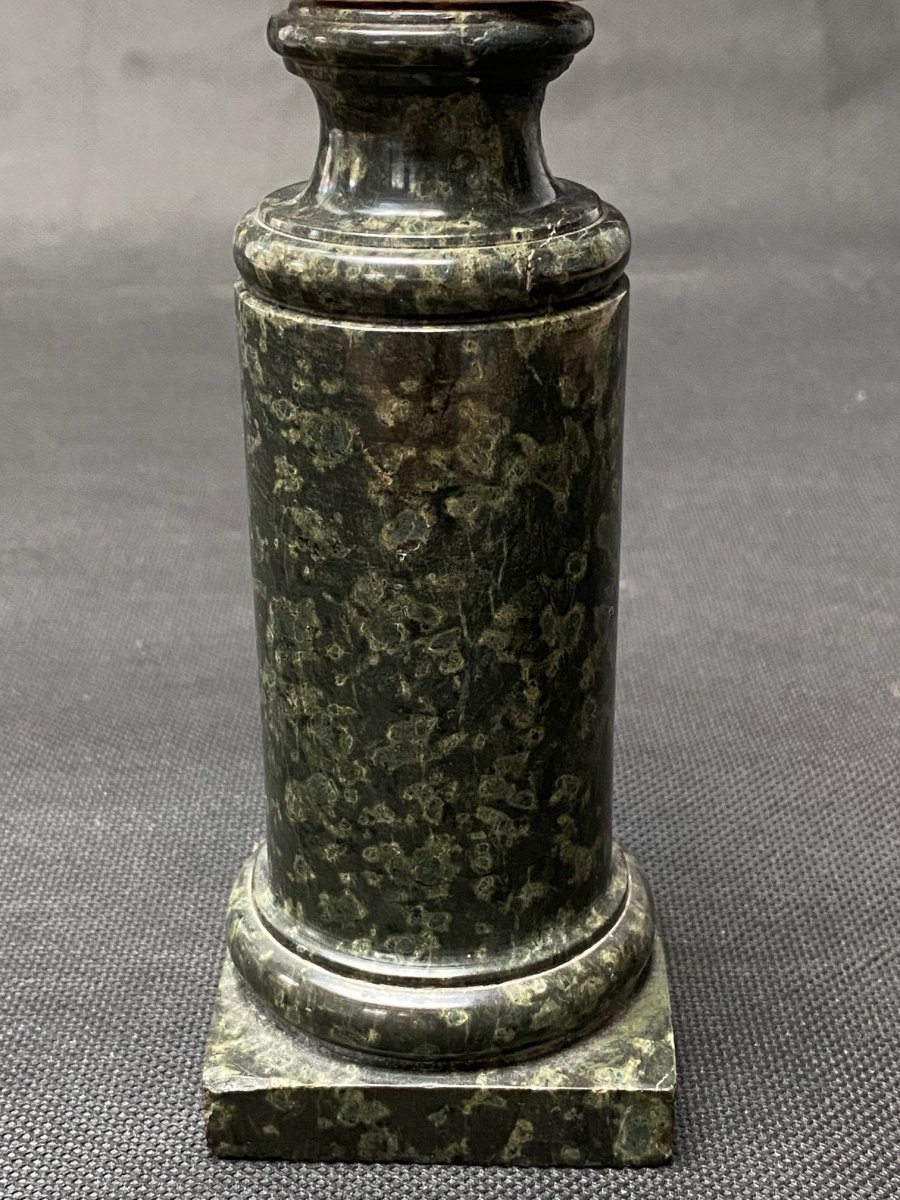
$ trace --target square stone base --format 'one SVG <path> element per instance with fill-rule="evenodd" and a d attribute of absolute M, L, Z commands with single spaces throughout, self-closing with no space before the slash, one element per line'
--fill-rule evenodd
<path fill-rule="evenodd" d="M 672 1156 L 675 1061 L 666 968 L 661 944 L 657 938 L 653 960 L 640 989 L 620 1015 L 599 1032 L 559 1052 L 522 1063 L 482 1070 L 422 1073 L 358 1063 L 333 1053 L 322 1043 L 290 1030 L 266 1014 L 226 960 L 208 1045 L 203 1078 L 204 1107 L 209 1147 L 217 1156 L 328 1161 L 506 1164 L 524 1166 L 630 1166 L 662 1164 Z"/>

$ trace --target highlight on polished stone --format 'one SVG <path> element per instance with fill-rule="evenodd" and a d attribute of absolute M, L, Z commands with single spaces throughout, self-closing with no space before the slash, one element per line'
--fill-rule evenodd
<path fill-rule="evenodd" d="M 332 1160 L 624 1165 L 659 1164 L 672 1154 L 675 1065 L 665 963 L 649 884 L 636 860 L 612 836 L 613 738 L 629 240 L 625 217 L 588 187 L 552 176 L 540 144 L 543 92 L 592 38 L 591 16 L 570 2 L 470 7 L 337 7 L 296 2 L 269 23 L 270 44 L 315 93 L 323 130 L 309 180 L 274 191 L 240 222 L 236 233 L 237 297 L 266 783 L 267 834 L 240 871 L 228 908 L 228 948 L 203 1076 L 209 1146 L 219 1155 Z"/>

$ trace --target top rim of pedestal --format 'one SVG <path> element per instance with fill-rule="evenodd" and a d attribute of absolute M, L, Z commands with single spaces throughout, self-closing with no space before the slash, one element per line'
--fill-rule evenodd
<path fill-rule="evenodd" d="M 298 309 L 344 316 L 446 319 L 533 313 L 592 299 L 610 290 L 625 270 L 631 239 L 624 216 L 589 189 L 551 176 L 540 143 L 539 109 L 545 84 L 562 73 L 594 34 L 592 16 L 572 0 L 475 7 L 412 7 L 338 6 L 296 1 L 269 22 L 269 40 L 290 71 L 313 85 L 324 119 L 319 159 L 311 181 L 272 192 L 237 228 L 234 256 L 245 283 L 261 296 Z M 471 171 L 472 131 L 460 123 L 458 97 L 480 97 L 482 119 L 498 123 L 498 112 L 509 113 L 510 130 L 520 118 L 522 128 L 509 144 L 483 144 L 478 166 L 505 163 L 515 181 L 507 193 Z M 390 176 L 387 203 L 369 185 L 369 162 L 378 152 L 383 156 L 371 177 L 385 179 L 401 165 L 400 184 Z M 432 132 L 445 138 L 446 171 L 434 171 L 435 152 L 421 153 Z"/>
<path fill-rule="evenodd" d="M 269 42 L 290 69 L 299 67 L 307 78 L 319 65 L 332 69 L 337 61 L 343 70 L 401 70 L 411 72 L 424 67 L 451 69 L 456 67 L 478 77 L 482 71 L 507 73 L 538 69 L 551 71 L 556 62 L 561 69 L 592 40 L 594 25 L 590 12 L 570 0 L 519 0 L 503 5 L 421 5 L 319 4 L 296 0 L 269 20 Z"/>

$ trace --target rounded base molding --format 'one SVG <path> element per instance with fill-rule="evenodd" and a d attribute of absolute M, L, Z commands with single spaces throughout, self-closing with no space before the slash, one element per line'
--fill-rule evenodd
<path fill-rule="evenodd" d="M 272 931 L 257 903 L 254 874 L 262 846 L 251 856 L 237 880 L 229 905 L 228 936 L 233 962 L 249 987 L 282 1021 L 345 1051 L 389 1064 L 414 1063 L 433 1069 L 513 1061 L 551 1052 L 600 1027 L 631 996 L 651 957 L 655 929 L 653 904 L 646 878 L 633 857 L 617 848 L 616 857 L 620 865 L 621 902 L 593 939 L 563 959 L 545 959 L 533 969 L 523 968 L 505 978 L 480 967 L 448 973 L 427 964 L 375 962 L 342 954 L 325 958 L 315 937 L 307 940 L 313 949 L 301 955 Z"/>

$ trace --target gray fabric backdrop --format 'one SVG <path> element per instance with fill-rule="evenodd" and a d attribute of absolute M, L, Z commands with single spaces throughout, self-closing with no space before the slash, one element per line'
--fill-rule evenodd
<path fill-rule="evenodd" d="M 650 870 L 667 934 L 680 1055 L 679 1152 L 674 1167 L 643 1173 L 222 1164 L 205 1156 L 197 1097 L 203 1043 L 223 946 L 223 907 L 232 878 L 263 820 L 229 248 L 232 222 L 266 190 L 303 174 L 315 141 L 311 102 L 263 44 L 267 5 L 235 0 L 79 0 L 57 5 L 5 0 L 0 8 L 0 664 L 0 897 L 0 1193 L 5 1200 L 314 1198 L 887 1197 L 898 1193 L 900 1014 L 898 859 L 900 852 L 900 201 L 900 8 L 896 0 L 646 0 L 595 5 L 598 40 L 551 93 L 545 131 L 554 168 L 598 187 L 629 214 L 635 234 L 618 724 L 617 828 Z"/>

